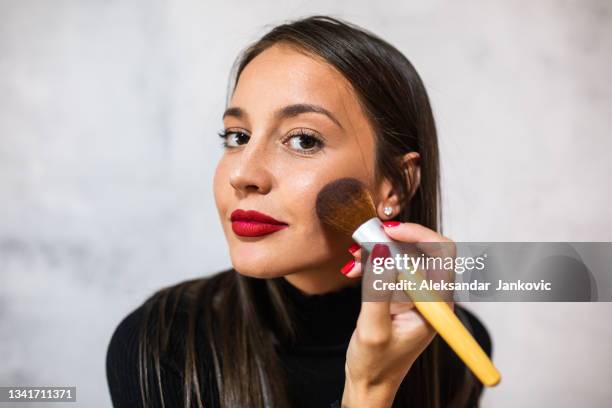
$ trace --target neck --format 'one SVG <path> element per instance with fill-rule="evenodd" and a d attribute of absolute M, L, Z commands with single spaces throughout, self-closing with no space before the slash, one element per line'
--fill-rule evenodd
<path fill-rule="evenodd" d="M 339 269 L 333 270 L 323 268 L 321 269 L 298 272 L 284 276 L 285 279 L 296 288 L 309 295 L 322 294 L 336 291 L 346 286 L 354 286 L 359 284 L 359 279 L 354 279 L 348 278 L 341 273 Z"/>

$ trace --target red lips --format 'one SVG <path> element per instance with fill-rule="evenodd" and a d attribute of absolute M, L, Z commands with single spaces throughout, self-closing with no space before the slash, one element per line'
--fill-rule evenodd
<path fill-rule="evenodd" d="M 245 210 L 237 209 L 231 213 L 232 230 L 239 236 L 254 237 L 266 235 L 277 231 L 286 228 L 288 224 L 277 220 L 270 216 L 253 210 Z"/>

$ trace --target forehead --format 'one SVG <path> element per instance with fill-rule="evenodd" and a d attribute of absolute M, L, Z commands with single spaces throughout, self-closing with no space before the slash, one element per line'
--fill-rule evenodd
<path fill-rule="evenodd" d="M 275 110 L 283 106 L 298 103 L 307 103 L 320 105 L 328 110 L 333 111 L 341 122 L 350 123 L 356 120 L 363 120 L 363 115 L 357 97 L 350 84 L 342 75 L 326 62 L 319 58 L 298 50 L 287 44 L 277 44 L 265 50 L 251 61 L 242 72 L 231 99 L 231 106 L 239 106 L 253 113 Z"/>

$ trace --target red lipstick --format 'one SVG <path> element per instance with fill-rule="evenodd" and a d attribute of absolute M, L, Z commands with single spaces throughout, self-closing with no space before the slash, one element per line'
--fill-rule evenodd
<path fill-rule="evenodd" d="M 239 236 L 254 237 L 266 235 L 277 231 L 286 228 L 288 224 L 277 220 L 270 216 L 254 210 L 245 210 L 237 209 L 231 213 L 232 230 Z"/>

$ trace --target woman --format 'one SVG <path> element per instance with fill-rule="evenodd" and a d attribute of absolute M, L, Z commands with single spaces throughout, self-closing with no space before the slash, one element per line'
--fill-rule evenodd
<path fill-rule="evenodd" d="M 481 386 L 413 308 L 381 302 L 360 302 L 360 248 L 320 223 L 315 212 L 316 195 L 325 184 L 342 176 L 360 179 L 372 192 L 378 213 L 391 237 L 402 242 L 450 242 L 439 233 L 439 171 L 437 138 L 433 116 L 424 86 L 412 65 L 400 52 L 381 39 L 353 25 L 327 17 L 316 16 L 278 26 L 246 50 L 238 62 L 235 82 L 220 134 L 225 150 L 216 170 L 214 188 L 216 204 L 229 247 L 233 268 L 206 278 L 188 281 L 160 290 L 122 321 L 111 339 L 107 359 L 107 373 L 112 400 L 116 407 L 334 407 L 437 407 L 477 405 Z M 488 353 L 492 352 L 488 335 L 477 319 L 459 307 L 454 308 Z"/>

